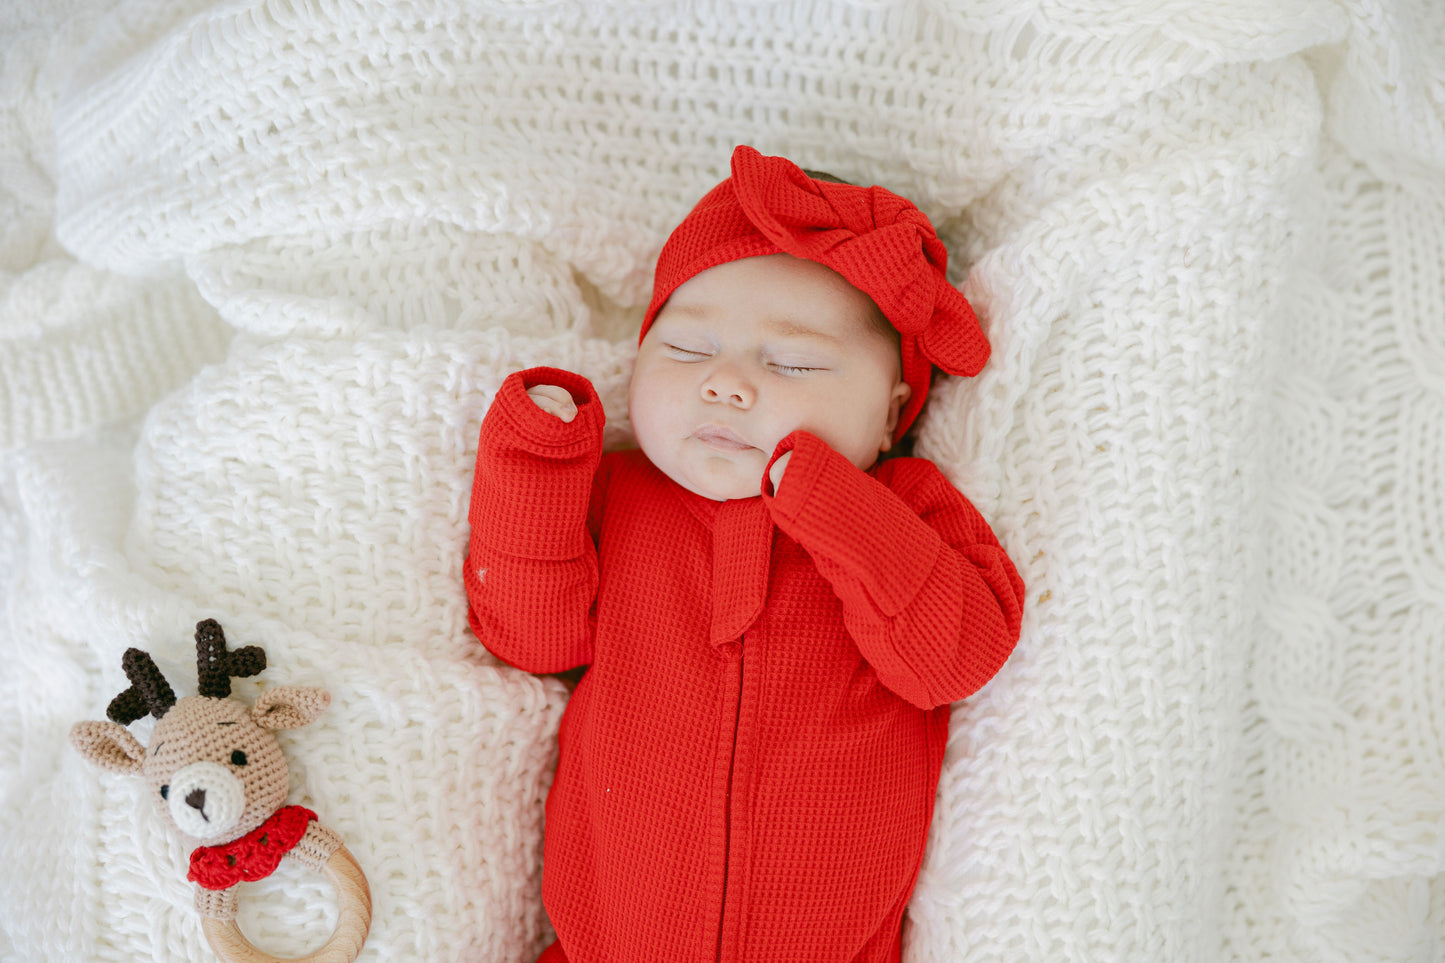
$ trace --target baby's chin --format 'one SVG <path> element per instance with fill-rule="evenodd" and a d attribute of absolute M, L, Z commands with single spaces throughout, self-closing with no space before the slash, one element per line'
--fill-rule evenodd
<path fill-rule="evenodd" d="M 685 489 L 710 500 L 725 501 L 759 496 L 761 486 L 760 479 L 726 478 L 717 478 L 707 474 L 697 478 L 697 473 L 687 473 L 680 476 L 665 471 L 669 478 Z"/>
<path fill-rule="evenodd" d="M 696 494 L 713 501 L 727 501 L 760 496 L 760 485 L 723 487 L 695 485 L 673 478 L 680 486 Z"/>
<path fill-rule="evenodd" d="M 754 457 L 750 458 L 732 456 L 725 457 L 690 459 L 675 463 L 666 459 L 653 461 L 659 470 L 681 487 L 704 498 L 716 501 L 725 501 L 760 496 L 762 473 L 767 461 L 767 457 Z"/>

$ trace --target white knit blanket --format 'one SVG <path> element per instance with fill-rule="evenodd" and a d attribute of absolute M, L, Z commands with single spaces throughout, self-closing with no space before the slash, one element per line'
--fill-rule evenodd
<path fill-rule="evenodd" d="M 933 833 L 905 935 L 909 963 L 976 961 L 1438 961 L 1445 958 L 1445 7 L 1432 0 L 974 0 L 740 3 L 286 0 L 32 0 L 0 7 L 0 960 L 187 961 L 208 958 L 184 875 L 186 850 L 166 833 L 140 783 L 88 768 L 65 742 L 123 688 L 121 651 L 149 648 L 180 695 L 195 691 L 191 628 L 207 616 L 270 654 L 264 683 L 324 684 L 335 698 L 318 723 L 285 735 L 296 801 L 339 831 L 369 876 L 376 912 L 365 961 L 530 961 L 548 936 L 539 897 L 542 818 L 565 687 L 500 665 L 468 633 L 460 574 L 477 426 L 506 372 L 543 362 L 592 376 L 610 413 L 609 445 L 626 444 L 625 382 L 654 257 L 671 225 L 720 177 L 735 142 L 912 197 L 937 223 L 996 349 L 981 377 L 937 386 L 918 443 L 990 519 L 1030 587 L 1023 638 L 1001 675 L 956 710 Z M 244 896 L 242 926 L 259 946 L 294 955 L 324 940 L 335 914 L 324 879 L 286 868 Z"/>

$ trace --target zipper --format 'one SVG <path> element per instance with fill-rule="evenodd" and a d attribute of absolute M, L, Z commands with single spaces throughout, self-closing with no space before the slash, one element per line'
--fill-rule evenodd
<path fill-rule="evenodd" d="M 725 824 L 722 905 L 719 912 L 718 938 L 715 959 L 721 961 L 723 954 L 723 945 L 726 931 L 732 837 L 732 797 L 736 770 L 743 691 L 743 668 L 744 652 L 743 641 L 740 637 L 737 670 L 737 693 L 732 741 L 729 764 L 724 816 Z"/>

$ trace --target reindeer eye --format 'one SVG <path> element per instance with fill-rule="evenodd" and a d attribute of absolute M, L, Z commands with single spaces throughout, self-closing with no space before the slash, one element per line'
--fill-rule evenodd
<path fill-rule="evenodd" d="M 247 758 L 244 752 L 240 750 L 235 750 L 231 755 L 230 760 L 233 765 L 238 766 L 243 766 L 247 764 Z"/>
<path fill-rule="evenodd" d="M 160 795 L 162 799 L 167 799 L 169 791 L 169 784 L 162 786 L 159 791 Z"/>

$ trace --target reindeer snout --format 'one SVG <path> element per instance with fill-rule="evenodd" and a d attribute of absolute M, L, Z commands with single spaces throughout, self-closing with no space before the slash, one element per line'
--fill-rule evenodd
<path fill-rule="evenodd" d="M 179 831 L 195 838 L 205 840 L 223 836 L 241 819 L 245 806 L 245 788 L 241 780 L 223 766 L 210 762 L 195 762 L 178 770 L 170 777 L 167 808 Z"/>

